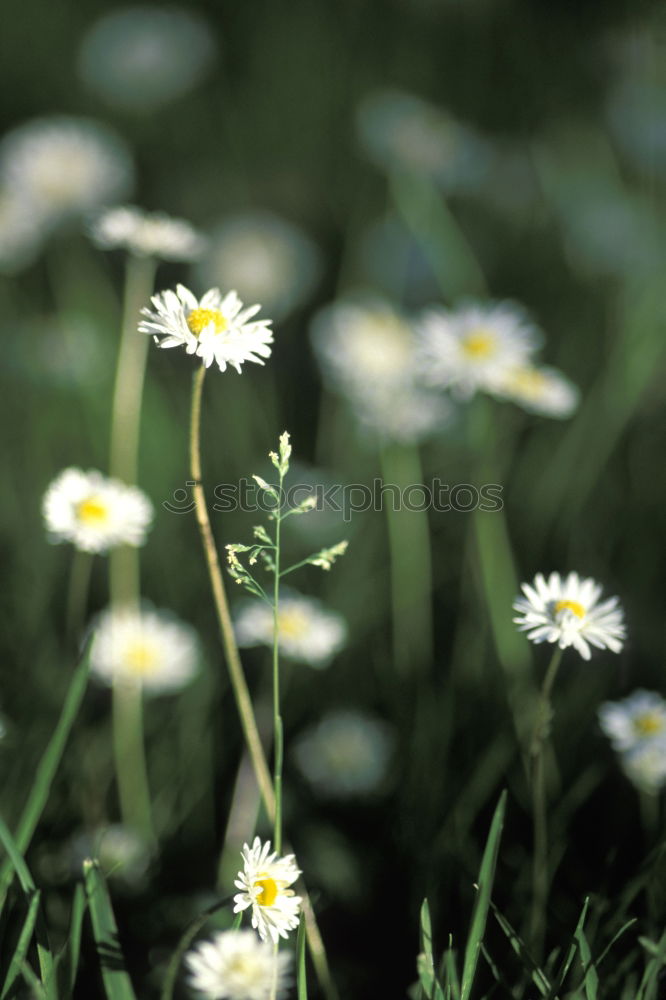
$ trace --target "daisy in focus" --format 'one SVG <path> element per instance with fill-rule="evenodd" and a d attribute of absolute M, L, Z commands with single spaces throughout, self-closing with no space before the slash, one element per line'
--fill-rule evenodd
<path fill-rule="evenodd" d="M 602 587 L 590 578 L 582 579 L 573 571 L 565 578 L 554 572 L 546 579 L 541 573 L 537 574 L 532 584 L 521 584 L 524 596 L 517 598 L 512 607 L 520 614 L 513 620 L 521 631 L 527 632 L 527 638 L 536 644 L 544 642 L 556 643 L 561 650 L 573 646 L 586 661 L 591 657 L 591 646 L 620 653 L 626 634 L 623 611 L 616 596 L 600 602 Z"/>
<path fill-rule="evenodd" d="M 31 205 L 34 216 L 47 224 L 56 224 L 68 217 L 80 215 L 127 194 L 132 187 L 134 170 L 130 153 L 122 139 L 104 125 L 84 118 L 55 116 L 30 120 L 7 134 L 0 145 L 0 181 Z"/>
<path fill-rule="evenodd" d="M 315 668 L 324 668 L 343 646 L 347 637 L 346 623 L 338 613 L 326 608 L 318 600 L 289 591 L 280 596 L 278 619 L 278 646 L 281 654 L 293 660 L 304 662 Z M 273 646 L 273 609 L 261 600 L 246 601 L 238 608 L 234 624 L 238 644 L 242 647 L 261 645 Z"/>
<path fill-rule="evenodd" d="M 101 553 L 120 545 L 140 546 L 144 544 L 153 516 L 153 507 L 149 499 L 140 489 L 106 477 L 94 470 L 86 472 L 76 468 L 67 468 L 49 486 L 43 499 L 42 510 L 46 528 L 51 542 L 70 542 L 79 550 L 94 553 Z"/>
<path fill-rule="evenodd" d="M 452 310 L 432 307 L 424 311 L 416 322 L 420 365 L 424 378 L 429 384 L 450 389 L 461 398 L 470 398 L 477 391 L 494 391 L 514 371 L 528 366 L 532 355 L 543 337 L 521 307 L 507 302 L 492 302 L 485 304 L 470 303 Z"/>
<path fill-rule="evenodd" d="M 166 612 L 146 609 L 139 611 L 125 608 L 117 611 L 108 610 L 99 616 L 94 630 L 90 656 L 90 669 L 104 684 L 125 683 L 141 687 L 147 694 L 158 694 L 178 690 L 194 678 L 199 662 L 199 645 L 194 630 Z"/>
<path fill-rule="evenodd" d="M 185 962 L 190 973 L 189 985 L 208 1000 L 268 1000 L 276 984 L 276 990 L 272 996 L 283 996 L 287 987 L 292 956 L 289 952 L 275 953 L 271 944 L 258 939 L 253 931 L 245 930 L 217 932 L 210 941 L 201 942 L 186 955 Z"/>
<path fill-rule="evenodd" d="M 171 217 L 162 212 L 148 213 L 134 206 L 127 205 L 111 208 L 102 213 L 91 226 L 91 236 L 94 243 L 102 249 L 122 248 L 138 256 L 149 256 L 171 261 L 189 261 L 199 256 L 205 244 L 204 238 L 186 221 Z"/>
<path fill-rule="evenodd" d="M 621 702 L 606 702 L 600 706 L 598 714 L 601 727 L 610 740 L 614 749 L 618 751 L 626 751 L 645 741 L 666 736 L 666 700 L 659 694 L 638 689 Z"/>
<path fill-rule="evenodd" d="M 558 419 L 564 419 L 570 416 L 578 406 L 580 394 L 576 386 L 572 383 L 560 372 L 554 368 L 527 365 L 506 371 L 491 391 L 499 398 L 513 402 L 529 412 Z"/>
<path fill-rule="evenodd" d="M 271 852 L 271 841 L 263 842 L 256 836 L 251 849 L 246 843 L 242 850 L 243 870 L 239 872 L 234 884 L 241 891 L 234 896 L 234 913 L 241 912 L 251 907 L 252 912 L 251 922 L 263 941 L 270 939 L 277 944 L 279 937 L 288 938 L 288 932 L 297 928 L 299 921 L 301 898 L 295 895 L 290 887 L 298 878 L 301 873 L 295 863 L 294 855 L 279 857 L 276 852 Z"/>
<path fill-rule="evenodd" d="M 141 312 L 146 318 L 139 323 L 139 331 L 152 335 L 161 348 L 183 346 L 188 354 L 195 354 L 202 359 L 207 369 L 215 360 L 223 373 L 229 364 L 240 373 L 242 364 L 247 361 L 263 364 L 262 358 L 270 357 L 273 334 L 269 328 L 270 320 L 249 321 L 261 308 L 258 304 L 245 308 L 234 290 L 223 296 L 217 287 L 210 290 L 199 300 L 184 286 L 178 284 L 175 291 L 167 290 L 152 297 L 152 309 L 144 308 Z"/>

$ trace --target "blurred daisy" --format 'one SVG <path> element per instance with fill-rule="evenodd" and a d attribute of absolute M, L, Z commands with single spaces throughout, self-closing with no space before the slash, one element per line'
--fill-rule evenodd
<path fill-rule="evenodd" d="M 29 203 L 36 218 L 49 225 L 57 223 L 68 217 L 80 215 L 127 194 L 133 184 L 133 164 L 129 150 L 117 134 L 107 127 L 89 119 L 60 116 L 32 119 L 8 133 L 0 144 L 0 181 Z"/>
<path fill-rule="evenodd" d="M 367 95 L 360 104 L 357 116 L 358 136 L 368 157 L 385 169 L 400 169 L 428 176 L 450 190 L 474 187 L 488 170 L 489 156 L 488 144 L 470 129 L 457 122 L 443 111 L 413 94 L 393 89 L 384 89 Z"/>
<path fill-rule="evenodd" d="M 272 996 L 283 996 L 287 988 L 292 955 L 288 952 L 275 953 L 272 945 L 258 939 L 254 932 L 247 930 L 232 930 L 216 933 L 210 941 L 202 942 L 186 955 L 185 961 L 190 973 L 189 985 L 209 1000 L 268 1000 Z"/>
<path fill-rule="evenodd" d="M 313 347 L 325 379 L 332 389 L 344 395 L 361 425 L 387 439 L 415 443 L 447 425 L 452 415 L 452 406 L 438 393 L 432 392 L 423 385 L 417 369 L 416 343 L 412 329 L 405 319 L 383 300 L 375 298 L 357 302 L 343 300 L 321 310 L 314 319 L 311 332 Z"/>
<path fill-rule="evenodd" d="M 67 468 L 49 486 L 43 499 L 42 510 L 46 528 L 52 542 L 70 542 L 79 550 L 94 553 L 105 552 L 116 546 L 125 544 L 135 546 L 143 545 L 153 517 L 153 508 L 149 499 L 140 489 L 106 477 L 94 470 L 86 472 L 76 468 Z"/>
<path fill-rule="evenodd" d="M 139 888 L 145 881 L 151 858 L 149 846 L 135 831 L 121 824 L 113 824 L 99 829 L 92 834 L 86 831 L 75 835 L 69 845 L 69 857 L 71 873 L 78 878 L 84 859 L 91 857 L 96 857 L 106 877 L 116 880 L 130 889 Z"/>
<path fill-rule="evenodd" d="M 389 728 L 383 723 L 357 711 L 344 710 L 329 713 L 315 726 L 306 731 L 294 744 L 294 755 L 300 769 L 310 783 L 322 794 L 341 797 L 367 794 L 376 790 L 385 777 L 393 742 Z"/>
<path fill-rule="evenodd" d="M 103 249 L 122 248 L 138 256 L 150 256 L 171 261 L 189 261 L 199 256 L 206 241 L 187 221 L 173 218 L 161 212 L 149 213 L 130 205 L 108 209 L 99 216 L 91 226 L 91 236 L 95 244 Z"/>
<path fill-rule="evenodd" d="M 291 592 L 280 595 L 278 624 L 279 634 L 278 642 L 280 653 L 291 659 L 304 662 L 316 668 L 326 667 L 335 654 L 343 647 L 347 636 L 346 624 L 340 614 L 325 608 L 318 600 Z M 243 647 L 262 645 L 273 647 L 273 609 L 263 601 L 247 601 L 239 607 L 235 620 L 235 628 L 238 644 Z"/>
<path fill-rule="evenodd" d="M 493 393 L 498 397 L 512 401 L 528 411 L 540 415 L 563 419 L 568 417 L 577 409 L 579 398 L 579 390 L 560 372 L 555 368 L 526 365 L 506 372 L 494 388 Z"/>
<path fill-rule="evenodd" d="M 243 300 L 262 302 L 266 310 L 276 319 L 284 317 L 305 300 L 315 286 L 321 270 L 320 254 L 310 239 L 293 224 L 269 212 L 253 212 L 230 217 L 212 232 L 208 251 L 198 266 L 197 272 L 203 284 L 213 284 L 236 289 Z"/>
<path fill-rule="evenodd" d="M 36 257 L 41 245 L 42 232 L 27 200 L 21 197 L 10 187 L 4 186 L 0 191 L 0 274 L 15 274 L 30 264 Z"/>
<path fill-rule="evenodd" d="M 210 289 L 199 301 L 185 286 L 177 285 L 176 291 L 168 290 L 151 297 L 153 309 L 144 308 L 141 313 L 147 318 L 139 323 L 139 330 L 152 335 L 161 348 L 184 346 L 188 354 L 197 354 L 207 368 L 215 360 L 223 373 L 229 364 L 240 373 L 242 364 L 247 361 L 263 364 L 262 358 L 270 357 L 273 334 L 269 328 L 270 320 L 249 321 L 261 308 L 258 304 L 245 308 L 234 290 L 223 296 L 217 288 Z"/>
<path fill-rule="evenodd" d="M 491 391 L 501 384 L 510 372 L 528 365 L 531 356 L 541 340 L 540 334 L 521 308 L 508 302 L 491 302 L 486 304 L 471 303 L 452 310 L 431 307 L 422 314 L 416 325 L 419 342 L 419 359 L 424 378 L 431 384 L 451 389 L 462 398 L 469 398 L 478 390 Z"/>
<path fill-rule="evenodd" d="M 198 668 L 199 648 L 196 634 L 193 629 L 165 611 L 144 609 L 140 611 L 127 608 L 102 613 L 96 621 L 90 655 L 90 670 L 102 681 L 110 686 L 117 682 L 138 685 L 151 695 L 179 689 L 192 680 Z"/>
<path fill-rule="evenodd" d="M 251 923 L 264 942 L 270 937 L 275 944 L 280 937 L 286 938 L 289 931 L 298 927 L 301 900 L 290 887 L 298 878 L 301 873 L 295 863 L 294 855 L 279 857 L 276 852 L 270 852 L 271 841 L 263 842 L 256 836 L 251 849 L 246 843 L 242 849 L 243 867 L 234 883 L 240 892 L 234 896 L 234 912 L 238 913 L 252 907 Z"/>
<path fill-rule="evenodd" d="M 641 742 L 666 736 L 666 701 L 661 695 L 643 690 L 637 690 L 621 702 L 607 702 L 601 705 L 598 714 L 601 727 L 610 740 L 616 751 L 628 751 Z"/>
<path fill-rule="evenodd" d="M 602 649 L 607 648 L 616 653 L 621 650 L 626 636 L 623 612 L 616 596 L 599 603 L 602 587 L 590 578 L 582 579 L 573 571 L 565 578 L 554 572 L 546 580 L 542 574 L 537 574 L 532 585 L 522 583 L 521 588 L 525 596 L 517 598 L 513 606 L 520 616 L 512 619 L 533 643 L 557 643 L 561 650 L 573 645 L 585 660 L 590 660 L 592 646 Z"/>
<path fill-rule="evenodd" d="M 133 111 L 144 112 L 160 107 L 192 89 L 207 72 L 216 53 L 216 47 L 209 25 L 200 15 L 184 8 L 146 4 L 137 6 L 119 7 L 103 16 L 93 24 L 84 37 L 79 54 L 79 73 L 85 84 L 111 106 Z"/>
<path fill-rule="evenodd" d="M 649 740 L 645 740 L 619 755 L 622 769 L 631 782 L 639 789 L 650 794 L 656 794 L 666 785 L 666 738 L 660 737 Z"/>

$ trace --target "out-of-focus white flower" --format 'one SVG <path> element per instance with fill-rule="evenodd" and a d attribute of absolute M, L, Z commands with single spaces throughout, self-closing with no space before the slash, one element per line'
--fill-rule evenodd
<path fill-rule="evenodd" d="M 607 702 L 601 705 L 598 712 L 601 727 L 610 740 L 615 750 L 625 751 L 644 741 L 666 736 L 666 700 L 659 694 L 639 689 L 621 702 Z"/>
<path fill-rule="evenodd" d="M 145 881 L 151 858 L 149 845 L 133 830 L 120 824 L 114 824 L 97 829 L 94 833 L 84 832 L 76 835 L 69 844 L 69 851 L 72 873 L 79 877 L 83 861 L 90 856 L 97 858 L 106 877 L 120 882 L 131 889 L 138 887 Z"/>
<path fill-rule="evenodd" d="M 314 319 L 311 334 L 314 349 L 325 378 L 332 388 L 347 398 L 359 423 L 384 438 L 408 442 L 417 442 L 445 426 L 452 417 L 452 406 L 442 395 L 427 389 L 422 383 L 417 368 L 416 344 L 413 332 L 406 320 L 386 303 L 378 298 L 362 302 L 340 301 L 320 311 Z"/>
<path fill-rule="evenodd" d="M 43 500 L 42 509 L 45 525 L 51 541 L 58 542 L 69 542 L 82 551 L 100 553 L 122 544 L 137 546 L 143 545 L 153 517 L 153 508 L 149 499 L 140 489 L 106 477 L 94 470 L 86 472 L 76 468 L 70 468 L 63 471 L 49 486 Z"/>
<path fill-rule="evenodd" d="M 284 996 L 289 980 L 289 969 L 292 959 L 291 953 L 282 951 L 276 954 L 272 945 L 267 942 L 259 940 L 253 931 L 245 930 L 217 932 L 210 941 L 201 942 L 185 956 L 185 961 L 190 973 L 189 984 L 208 1000 L 269 1000 L 270 996 L 279 997 Z"/>
<path fill-rule="evenodd" d="M 31 120 L 9 132 L 0 143 L 0 183 L 14 192 L 30 206 L 35 218 L 45 226 L 54 225 L 69 217 L 81 215 L 126 195 L 132 187 L 134 170 L 131 155 L 123 140 L 106 126 L 90 119 L 61 116 L 54 116 Z"/>
<path fill-rule="evenodd" d="M 340 614 L 325 608 L 318 600 L 291 592 L 280 595 L 278 625 L 278 643 L 280 653 L 291 659 L 304 662 L 316 668 L 324 668 L 344 645 L 347 635 L 346 625 Z M 235 618 L 235 628 L 238 644 L 243 647 L 259 645 L 273 646 L 273 612 L 271 607 L 261 600 L 251 600 L 240 605 Z"/>
<path fill-rule="evenodd" d="M 301 771 L 318 792 L 325 795 L 342 797 L 367 794 L 377 789 L 385 776 L 393 743 L 392 735 L 387 724 L 352 709 L 329 712 L 317 725 L 307 730 L 294 744 L 294 755 Z"/>
<path fill-rule="evenodd" d="M 512 401 L 528 411 L 537 414 L 562 419 L 569 417 L 577 407 L 580 395 L 578 389 L 559 370 L 549 367 L 539 367 L 527 365 L 506 372 L 494 387 L 492 392 L 499 397 Z"/>
<path fill-rule="evenodd" d="M 118 8 L 106 14 L 94 23 L 84 37 L 79 54 L 79 72 L 85 84 L 111 106 L 138 112 L 146 112 L 164 105 L 192 89 L 203 77 L 209 68 L 216 53 L 216 47 L 209 25 L 200 15 L 183 8 L 143 4 Z"/>
<path fill-rule="evenodd" d="M 301 897 L 295 895 L 291 887 L 301 873 L 296 865 L 294 855 L 279 857 L 276 852 L 271 852 L 270 840 L 262 844 L 260 837 L 255 837 L 252 848 L 245 844 L 242 851 L 243 867 L 233 884 L 241 891 L 234 896 L 234 912 L 240 912 L 252 907 L 252 924 L 264 942 L 270 937 L 274 943 L 281 937 L 288 938 L 288 932 L 298 927 L 301 901 Z"/>
<path fill-rule="evenodd" d="M 162 212 L 148 213 L 134 206 L 127 205 L 111 208 L 102 213 L 91 226 L 91 236 L 96 245 L 104 249 L 122 248 L 138 256 L 151 256 L 166 260 L 181 261 L 193 260 L 200 255 L 205 244 L 204 238 L 187 221 L 171 217 Z"/>
<path fill-rule="evenodd" d="M 454 310 L 432 307 L 422 313 L 416 324 L 419 341 L 419 361 L 424 378 L 432 385 L 449 388 L 463 398 L 468 398 L 478 390 L 493 391 L 515 369 L 527 366 L 534 351 L 541 341 L 541 336 L 522 308 L 507 302 L 491 302 L 486 304 L 468 303 Z"/>
<path fill-rule="evenodd" d="M 100 614 L 95 627 L 90 655 L 90 671 L 106 684 L 123 683 L 139 686 L 151 695 L 180 689 L 194 677 L 199 664 L 199 647 L 196 634 L 193 629 L 165 611 L 122 608 L 116 611 L 110 610 Z"/>
<path fill-rule="evenodd" d="M 197 272 L 202 283 L 237 289 L 242 300 L 262 302 L 266 310 L 276 319 L 283 318 L 308 297 L 317 282 L 321 269 L 320 254 L 316 247 L 304 233 L 291 223 L 269 212 L 255 212 L 231 216 L 213 230 L 207 252 L 198 265 Z"/>
<path fill-rule="evenodd" d="M 661 737 L 642 741 L 620 755 L 620 761 L 623 771 L 635 786 L 641 790 L 653 795 L 658 793 L 666 783 L 666 738 Z"/>
<path fill-rule="evenodd" d="M 260 309 L 259 304 L 246 308 L 233 290 L 223 296 L 217 288 L 210 289 L 199 301 L 185 286 L 177 285 L 176 291 L 168 290 L 151 297 L 153 309 L 144 308 L 141 313 L 147 318 L 139 323 L 139 331 L 152 335 L 161 348 L 183 346 L 188 354 L 197 354 L 207 368 L 215 360 L 223 373 L 229 364 L 240 373 L 242 364 L 247 361 L 263 364 L 262 358 L 270 357 L 273 334 L 269 328 L 270 320 L 249 321 Z"/>
<path fill-rule="evenodd" d="M 582 579 L 573 571 L 564 579 L 554 572 L 546 580 L 542 574 L 537 574 L 532 585 L 525 583 L 520 585 L 525 596 L 516 599 L 513 606 L 520 616 L 512 619 L 533 643 L 557 643 L 561 650 L 573 646 L 586 661 L 591 657 L 590 646 L 620 653 L 626 634 L 623 611 L 616 596 L 599 603 L 602 589 L 592 578 Z"/>
<path fill-rule="evenodd" d="M 375 91 L 366 96 L 358 107 L 357 122 L 359 139 L 367 155 L 383 169 L 400 169 L 428 176 L 449 190 L 474 188 L 484 176 L 489 167 L 490 151 L 488 144 L 470 128 L 456 121 L 445 112 L 412 94 L 393 89 Z"/>
<path fill-rule="evenodd" d="M 4 185 L 0 190 L 0 274 L 14 274 L 28 266 L 35 258 L 40 248 L 42 232 L 27 200 L 19 195 L 10 187 Z"/>

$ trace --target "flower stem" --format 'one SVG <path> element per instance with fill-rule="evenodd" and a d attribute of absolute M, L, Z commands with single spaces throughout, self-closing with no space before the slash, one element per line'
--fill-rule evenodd
<path fill-rule="evenodd" d="M 275 512 L 276 527 L 275 536 L 273 605 L 273 639 L 272 662 L 273 694 L 274 750 L 274 787 L 275 795 L 274 846 L 279 855 L 282 850 L 282 776 L 284 747 L 282 718 L 280 712 L 279 644 L 279 598 L 281 523 L 281 512 L 279 508 Z M 281 498 L 284 473 L 280 471 L 280 485 L 279 494 Z"/>
<path fill-rule="evenodd" d="M 148 337 L 138 332 L 137 327 L 141 308 L 149 299 L 153 289 L 156 264 L 154 259 L 127 255 L 122 327 L 116 371 L 112 408 L 110 452 L 110 475 L 132 486 L 137 480 L 139 439 L 143 390 L 148 343 Z M 142 692 L 140 687 L 116 683 L 113 688 L 112 720 L 115 766 L 122 820 L 150 841 L 154 838 L 144 741 Z M 131 608 L 138 610 L 140 598 L 139 550 L 130 546 L 120 546 L 109 553 L 109 578 L 112 609 Z"/>
<path fill-rule="evenodd" d="M 79 636 L 85 619 L 93 557 L 91 553 L 75 550 L 71 565 L 66 614 L 66 635 L 69 642 L 75 642 Z"/>
<path fill-rule="evenodd" d="M 394 663 L 398 673 L 405 675 L 416 670 L 427 668 L 432 661 L 433 626 L 432 621 L 432 573 L 428 516 L 426 511 L 402 509 L 388 496 L 386 510 L 389 544 Z M 383 482 L 399 487 L 401 497 L 408 485 L 422 483 L 423 476 L 418 447 L 396 446 L 384 447 L 380 452 L 380 459 Z"/>
<path fill-rule="evenodd" d="M 562 657 L 562 650 L 557 647 L 553 654 L 542 685 L 538 700 L 530 749 L 534 842 L 533 871 L 533 894 L 530 927 L 530 935 L 535 956 L 538 960 L 542 952 L 548 891 L 548 860 L 547 821 L 544 752 L 548 740 L 550 723 L 552 713 L 550 696 Z"/>
<path fill-rule="evenodd" d="M 276 800 L 270 774 L 262 746 L 249 692 L 243 671 L 236 643 L 218 557 L 206 504 L 203 486 L 200 447 L 201 402 L 203 385 L 206 369 L 202 364 L 194 374 L 191 411 L 190 442 L 190 466 L 197 523 L 199 528 L 213 593 L 215 607 L 230 678 L 245 740 L 269 818 L 274 821 L 276 813 Z"/>

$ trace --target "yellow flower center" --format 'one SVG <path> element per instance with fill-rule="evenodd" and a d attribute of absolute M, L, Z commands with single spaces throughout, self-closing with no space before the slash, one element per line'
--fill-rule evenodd
<path fill-rule="evenodd" d="M 554 610 L 555 614 L 568 610 L 572 612 L 577 617 L 581 619 L 585 616 L 585 608 L 578 602 L 566 600 L 561 600 L 555 603 Z"/>
<path fill-rule="evenodd" d="M 257 879 L 254 883 L 254 887 L 261 887 L 261 892 L 257 895 L 256 900 L 261 906 L 272 906 L 277 898 L 278 892 L 278 885 L 272 878 L 265 876 Z"/>
<path fill-rule="evenodd" d="M 107 520 L 108 516 L 108 508 L 105 502 L 101 498 L 94 496 L 90 496 L 78 504 L 77 509 L 77 514 L 80 521 L 85 525 L 98 526 Z"/>
<path fill-rule="evenodd" d="M 664 728 L 664 720 L 662 716 L 656 712 L 647 712 L 636 717 L 633 721 L 634 727 L 637 733 L 641 736 L 649 736 L 661 732 Z"/>
<path fill-rule="evenodd" d="M 471 360 L 482 360 L 491 356 L 496 351 L 496 336 L 492 331 L 482 328 L 477 328 L 472 330 L 463 337 L 462 342 L 462 350 Z"/>
<path fill-rule="evenodd" d="M 125 655 L 126 664 L 132 672 L 138 676 L 144 676 L 151 673 L 155 668 L 157 664 L 157 656 L 154 647 L 143 641 L 138 640 L 128 646 Z"/>
<path fill-rule="evenodd" d="M 198 308 L 191 311 L 187 317 L 187 324 L 190 330 L 195 336 L 199 336 L 209 325 L 213 324 L 216 335 L 225 332 L 228 328 L 228 322 L 226 318 L 220 310 L 204 308 Z"/>
<path fill-rule="evenodd" d="M 280 636 L 288 638 L 297 639 L 301 637 L 307 633 L 309 623 L 306 615 L 299 609 L 294 609 L 280 612 L 278 619 L 278 632 Z"/>

